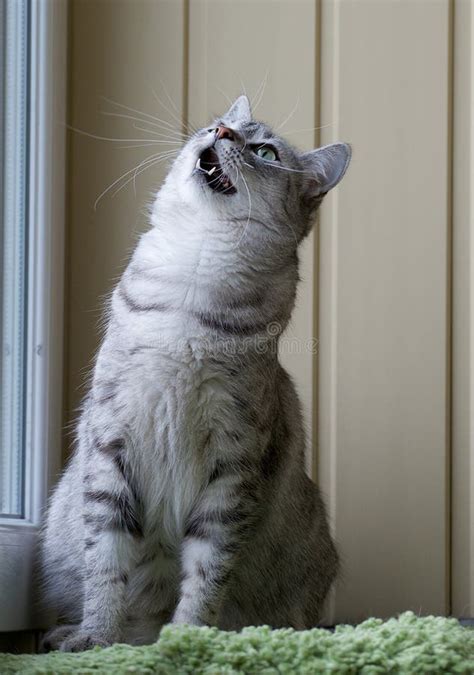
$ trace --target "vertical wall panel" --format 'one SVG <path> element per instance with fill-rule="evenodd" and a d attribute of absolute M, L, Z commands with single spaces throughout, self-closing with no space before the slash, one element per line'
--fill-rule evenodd
<path fill-rule="evenodd" d="M 452 570 L 453 613 L 457 616 L 474 616 L 474 388 L 474 194 L 474 6 L 470 0 L 457 0 L 455 4 L 454 21 L 454 119 L 453 210 L 453 401 L 452 536 L 453 551 Z"/>
<path fill-rule="evenodd" d="M 155 138 L 152 134 L 138 130 L 134 125 L 154 129 L 136 120 L 103 115 L 102 111 L 142 117 L 137 113 L 114 106 L 105 97 L 166 121 L 181 129 L 181 112 L 183 107 L 185 40 L 184 0 L 74 0 L 71 4 L 70 59 L 69 83 L 70 89 L 70 124 L 75 128 L 100 136 L 116 138 Z M 137 177 L 134 190 L 133 182 L 113 196 L 113 190 L 103 198 L 94 211 L 94 203 L 103 190 L 125 172 L 156 152 L 170 149 L 170 145 L 125 149 L 122 142 L 104 142 L 70 131 L 69 162 L 69 201 L 68 205 L 69 237 L 67 269 L 68 286 L 66 308 L 69 383 L 66 405 L 66 422 L 70 421 L 84 392 L 82 386 L 99 339 L 98 326 L 106 296 L 117 279 L 140 232 L 147 227 L 146 206 L 167 171 L 163 163 Z M 163 84 L 174 103 L 168 101 Z"/>
<path fill-rule="evenodd" d="M 277 128 L 283 123 L 280 132 L 302 149 L 313 149 L 316 134 L 314 127 L 318 125 L 315 98 L 317 49 L 316 0 L 203 0 L 191 0 L 190 7 L 189 90 L 189 113 L 192 124 L 202 125 L 228 108 L 229 100 L 246 91 L 253 100 L 255 116 L 268 122 Z M 299 289 L 296 312 L 282 345 L 282 360 L 294 377 L 302 399 L 310 439 L 313 419 L 313 377 L 314 355 L 309 347 L 314 335 L 314 235 L 304 243 L 301 256 L 303 281 Z"/>
<path fill-rule="evenodd" d="M 444 1 L 414 2 L 410 0 L 322 0 L 321 124 L 333 125 L 322 131 L 322 142 L 337 137 L 352 142 L 355 156 L 347 176 L 322 207 L 320 235 L 320 339 L 319 424 L 321 481 L 329 498 L 335 533 L 341 549 L 344 572 L 333 599 L 334 618 L 356 620 L 370 614 L 385 616 L 410 608 L 420 613 L 447 611 L 447 489 L 446 485 L 448 356 L 447 321 L 449 198 L 449 94 L 450 4 Z"/>

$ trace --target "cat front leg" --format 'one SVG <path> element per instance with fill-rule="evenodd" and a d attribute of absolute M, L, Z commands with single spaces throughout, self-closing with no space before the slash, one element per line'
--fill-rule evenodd
<path fill-rule="evenodd" d="M 122 624 L 125 612 L 125 594 L 128 577 L 128 562 L 131 558 L 130 545 L 127 536 L 119 533 L 100 533 L 88 530 L 87 535 L 89 541 L 94 541 L 93 548 L 96 550 L 86 552 L 83 619 L 77 631 L 65 639 L 60 646 L 61 651 L 82 651 L 97 646 L 108 646 L 120 641 L 122 637 Z"/>
<path fill-rule="evenodd" d="M 121 440 L 106 444 L 98 444 L 93 451 L 93 459 L 89 465 L 95 469 L 93 474 L 89 471 L 84 480 L 83 501 L 84 543 L 84 572 L 83 617 L 77 631 L 65 639 L 60 646 L 61 651 L 82 651 L 97 645 L 106 646 L 122 640 L 122 626 L 125 616 L 128 576 L 137 554 L 137 549 L 143 536 L 137 500 L 129 480 L 124 455 L 125 451 Z"/>
<path fill-rule="evenodd" d="M 212 479 L 187 521 L 182 548 L 182 580 L 179 601 L 173 617 L 173 623 L 185 623 L 197 625 L 214 625 L 236 557 L 241 547 L 245 542 L 256 516 L 256 486 L 251 480 L 228 471 L 224 468 L 218 477 Z"/>

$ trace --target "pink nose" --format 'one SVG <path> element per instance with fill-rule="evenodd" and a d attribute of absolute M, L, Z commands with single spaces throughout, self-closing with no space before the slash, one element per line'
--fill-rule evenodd
<path fill-rule="evenodd" d="M 224 126 L 218 126 L 215 131 L 216 135 L 216 139 L 227 139 L 232 141 L 236 139 L 235 138 L 233 131 L 229 128 Z"/>

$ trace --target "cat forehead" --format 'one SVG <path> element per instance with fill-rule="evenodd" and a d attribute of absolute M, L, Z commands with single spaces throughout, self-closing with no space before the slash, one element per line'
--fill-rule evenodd
<path fill-rule="evenodd" d="M 262 139 L 267 139 L 274 138 L 275 135 L 270 127 L 264 123 L 256 121 L 252 121 L 248 122 L 244 122 L 240 128 L 240 129 L 245 135 L 250 137 L 257 136 Z"/>

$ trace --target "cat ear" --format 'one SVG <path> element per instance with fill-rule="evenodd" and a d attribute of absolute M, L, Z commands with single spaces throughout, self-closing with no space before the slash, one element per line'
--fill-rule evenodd
<path fill-rule="evenodd" d="M 323 195 L 338 184 L 343 177 L 349 165 L 351 158 L 351 147 L 346 143 L 335 143 L 303 154 L 301 157 L 304 166 L 309 175 L 305 188 L 306 198 L 311 199 Z"/>
<path fill-rule="evenodd" d="M 247 122 L 251 121 L 252 117 L 251 109 L 249 100 L 247 96 L 241 94 L 236 100 L 229 109 L 223 117 L 225 119 L 230 121 L 228 122 Z"/>

